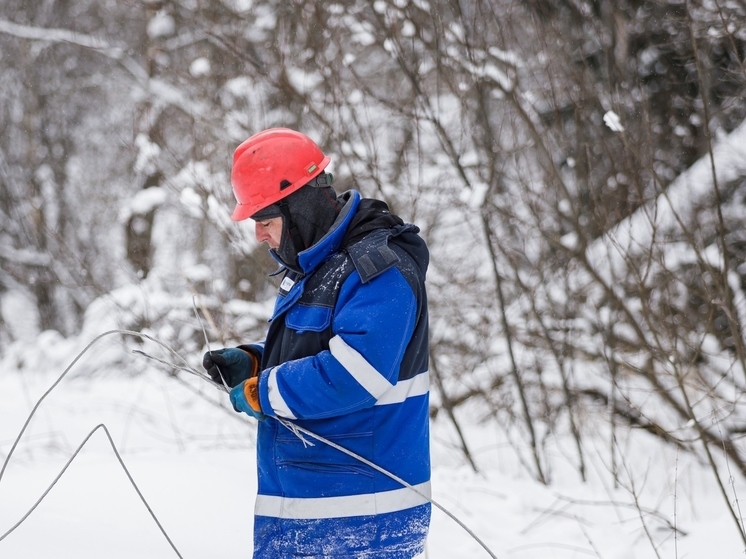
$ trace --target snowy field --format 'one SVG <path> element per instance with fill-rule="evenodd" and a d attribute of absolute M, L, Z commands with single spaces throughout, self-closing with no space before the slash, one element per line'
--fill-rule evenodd
<path fill-rule="evenodd" d="M 105 424 L 133 479 L 178 552 L 172 548 L 132 486 L 103 430 L 97 431 L 36 509 L 17 529 L 0 540 L 0 559 L 56 558 L 161 558 L 250 557 L 255 483 L 252 421 L 225 408 L 226 396 L 195 377 L 172 378 L 159 366 L 136 355 L 127 358 L 142 361 L 143 373 L 133 377 L 119 374 L 116 369 L 90 375 L 91 364 L 111 358 L 117 347 L 105 344 L 93 348 L 43 401 L 0 479 L 0 538 L 34 506 L 88 434 L 99 424 Z M 481 472 L 475 474 L 457 449 L 453 431 L 442 413 L 433 424 L 433 498 L 481 538 L 496 558 L 598 558 L 604 559 L 742 557 L 744 545 L 709 471 L 690 456 L 654 446 L 648 435 L 620 438 L 620 485 L 615 487 L 609 468 L 599 457 L 608 455 L 608 436 L 586 427 L 584 450 L 589 463 L 588 482 L 582 483 L 572 464 L 575 454 L 569 439 L 549 448 L 554 460 L 551 485 L 544 486 L 531 479 L 506 437 L 494 424 L 481 426 L 465 417 L 466 437 Z M 76 355 L 68 346 L 51 344 L 39 353 L 39 345 L 13 346 L 0 365 L 0 457 L 3 461 L 35 404 Z M 457 523 L 436 508 L 426 553 L 429 559 L 476 558 L 491 557 Z M 744 481 L 737 477 L 728 489 L 733 500 L 746 493 Z M 24 355 L 36 362 L 16 371 Z"/>

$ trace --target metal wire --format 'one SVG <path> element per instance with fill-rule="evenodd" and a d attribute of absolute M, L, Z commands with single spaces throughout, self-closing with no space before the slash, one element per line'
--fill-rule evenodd
<path fill-rule="evenodd" d="M 179 558 L 184 559 L 173 542 L 166 532 L 152 509 L 137 485 L 134 479 L 125 464 L 117 448 L 107 427 L 103 424 L 99 424 L 89 433 L 75 451 L 62 469 L 45 491 L 21 519 L 0 537 L 0 542 L 4 539 L 23 523 L 33 512 L 57 483 L 88 441 L 97 430 L 102 429 L 107 437 L 109 443 L 115 454 L 118 461 L 136 492 L 163 535 Z"/>
<path fill-rule="evenodd" d="M 430 497 L 426 495 L 403 479 L 376 464 L 357 454 L 325 438 L 284 419 L 267 416 L 279 421 L 284 426 L 289 429 L 297 435 L 298 431 L 328 445 L 333 448 L 363 463 L 381 473 L 411 490 L 443 512 L 469 534 L 493 559 L 497 559 L 496 555 L 487 546 L 480 538 L 459 519 L 444 507 Z"/>
<path fill-rule="evenodd" d="M 357 460 L 383 474 L 405 487 L 411 490 L 437 508 L 443 512 L 463 529 L 489 554 L 492 559 L 498 559 L 495 555 L 482 540 L 459 519 L 444 507 L 400 477 L 363 457 L 327 439 L 283 418 L 271 416 L 266 417 L 277 420 L 281 424 L 296 435 L 305 445 L 313 445 L 301 436 L 304 434 L 329 446 Z M 199 322 L 200 322 L 207 346 L 209 352 L 209 342 L 206 331 L 196 308 L 195 303 L 195 313 Z"/>
<path fill-rule="evenodd" d="M 201 327 L 208 352 L 212 355 L 212 351 L 210 345 L 209 339 L 204 325 L 198 312 L 196 301 L 196 297 L 194 294 L 192 298 L 194 312 L 197 319 Z M 226 391 L 230 393 L 230 388 L 227 383 L 222 372 L 217 364 L 214 365 L 220 376 L 221 381 Z"/>
<path fill-rule="evenodd" d="M 163 347 L 179 359 L 185 365 L 178 365 L 150 355 L 140 350 L 133 350 L 133 352 L 172 368 L 190 373 L 206 381 L 219 390 L 230 392 L 230 388 L 223 381 L 223 385 L 216 383 L 208 376 L 192 369 L 186 360 L 168 345 L 146 334 L 127 330 L 111 330 L 98 335 L 84 348 L 36 403 L 15 440 L 0 470 L 0 482 L 14 452 L 33 417 L 43 401 L 59 384 L 81 357 L 101 338 L 114 334 L 125 334 L 147 339 Z M 283 418 L 271 416 L 267 416 L 268 419 L 277 421 L 296 435 L 306 444 L 312 444 L 301 436 L 306 435 L 335 449 L 359 461 L 413 491 L 422 498 L 443 512 L 469 534 L 487 553 L 493 559 L 498 558 L 478 536 L 453 514 L 437 502 L 398 476 L 363 457 L 327 439 Z M 133 479 L 116 447 L 108 430 L 105 425 L 101 424 L 91 431 L 74 453 L 52 483 L 26 514 L 0 538 L 0 542 L 11 533 L 27 519 L 44 499 L 64 473 L 83 447 L 98 429 L 103 429 L 118 460 L 134 488 L 163 535 L 179 558 L 184 559 L 162 526 Z M 202 326 L 208 349 L 210 351 L 206 331 Z M 195 313 L 201 324 L 201 321 L 195 305 Z"/>
<path fill-rule="evenodd" d="M 125 334 L 147 339 L 163 347 L 180 359 L 186 367 L 177 366 L 183 370 L 188 370 L 200 376 L 204 376 L 191 369 L 186 361 L 174 350 L 164 343 L 146 334 L 125 330 L 110 330 L 95 337 L 76 357 L 44 394 L 40 397 L 27 418 L 4 461 L 0 474 L 1 481 L 9 463 L 22 437 L 35 414 L 46 397 L 54 390 L 83 355 L 99 340 L 109 335 L 116 334 Z M 179 558 L 184 559 L 151 508 L 131 475 L 118 451 L 108 430 L 105 425 L 101 424 L 91 431 L 74 453 L 52 483 L 26 514 L 0 538 L 0 542 L 4 539 L 24 522 L 43 500 L 67 469 L 83 447 L 98 429 L 103 429 L 112 447 L 119 462 L 135 490 L 163 535 Z"/>

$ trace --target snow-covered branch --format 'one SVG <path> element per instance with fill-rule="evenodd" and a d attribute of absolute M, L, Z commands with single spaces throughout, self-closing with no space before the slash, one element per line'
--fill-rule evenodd
<path fill-rule="evenodd" d="M 26 265 L 31 265 L 43 267 L 51 265 L 51 256 L 47 253 L 41 253 L 28 249 L 17 249 L 4 245 L 0 245 L 0 259 L 10 262 Z"/>
<path fill-rule="evenodd" d="M 101 38 L 64 29 L 44 28 L 17 24 L 9 21 L 0 19 L 0 32 L 25 39 L 55 43 L 69 43 L 94 50 L 114 60 L 119 61 L 122 65 L 137 81 L 138 86 L 165 104 L 173 106 L 192 116 L 201 116 L 207 114 L 207 107 L 202 103 L 192 100 L 190 96 L 172 84 L 162 79 L 149 77 L 143 66 L 127 54 L 124 46 L 114 45 Z"/>
<path fill-rule="evenodd" d="M 101 38 L 64 29 L 43 28 L 17 24 L 6 20 L 0 19 L 0 32 L 21 38 L 55 43 L 64 42 L 96 50 L 111 58 L 119 60 L 125 55 L 125 46 L 112 45 L 105 40 Z"/>
<path fill-rule="evenodd" d="M 639 208 L 635 213 L 615 226 L 602 237 L 588 247 L 587 252 L 588 261 L 594 264 L 603 276 L 609 278 L 624 274 L 626 269 L 625 261 L 632 254 L 637 254 L 649 248 L 657 232 L 664 232 L 668 235 L 673 231 L 690 224 L 696 208 L 713 195 L 714 188 L 711 158 L 709 152 L 678 177 L 653 200 Z M 741 125 L 715 145 L 712 154 L 718 182 L 724 184 L 746 175 L 746 120 Z"/>

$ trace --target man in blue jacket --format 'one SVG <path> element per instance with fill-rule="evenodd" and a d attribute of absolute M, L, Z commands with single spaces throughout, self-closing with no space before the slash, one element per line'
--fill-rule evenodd
<path fill-rule="evenodd" d="M 331 187 L 331 175 L 323 172 L 330 160 L 305 134 L 277 127 L 257 133 L 235 150 L 231 180 L 237 203 L 232 220 L 254 219 L 256 239 L 267 244 L 284 273 L 265 342 L 207 352 L 203 364 L 215 381 L 233 386 L 229 397 L 235 409 L 259 419 L 257 440 L 258 494 L 255 507 L 254 559 L 314 558 L 410 559 L 423 552 L 430 521 L 430 472 L 428 406 L 428 321 L 425 278 L 429 255 L 418 229 L 390 213 L 384 202 L 362 198 L 356 190 L 338 196 Z M 350 451 L 412 485 L 416 491 L 334 447 L 318 441 L 305 441 L 285 426 L 291 422 Z"/>

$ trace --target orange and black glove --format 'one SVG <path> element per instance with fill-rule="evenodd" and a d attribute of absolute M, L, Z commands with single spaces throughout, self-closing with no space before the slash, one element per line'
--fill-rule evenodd
<path fill-rule="evenodd" d="M 259 399 L 258 388 L 259 377 L 255 376 L 246 380 L 232 389 L 230 393 L 230 400 L 235 411 L 239 412 L 243 412 L 259 420 L 263 420 L 267 417 L 262 411 Z"/>

